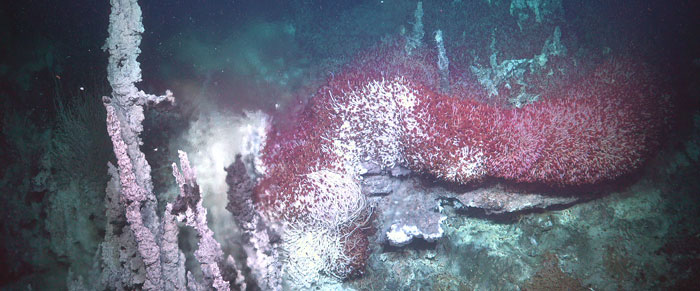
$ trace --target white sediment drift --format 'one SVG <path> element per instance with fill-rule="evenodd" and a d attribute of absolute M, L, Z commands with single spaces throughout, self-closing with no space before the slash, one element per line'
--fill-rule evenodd
<path fill-rule="evenodd" d="M 419 238 L 424 240 L 428 242 L 433 242 L 438 239 L 443 237 L 444 231 L 441 224 L 447 218 L 443 216 L 439 221 L 435 232 L 424 232 L 420 230 L 417 226 L 413 225 L 407 225 L 393 224 L 390 229 L 386 234 L 389 243 L 394 246 L 404 246 L 412 242 L 414 238 Z"/>

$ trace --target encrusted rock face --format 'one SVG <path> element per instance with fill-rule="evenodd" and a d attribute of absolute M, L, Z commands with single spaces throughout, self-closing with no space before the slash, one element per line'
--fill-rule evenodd
<path fill-rule="evenodd" d="M 498 214 L 538 208 L 546 208 L 555 205 L 561 205 L 573 203 L 579 200 L 577 197 L 564 197 L 550 196 L 539 194 L 525 193 L 527 194 L 509 191 L 497 186 L 498 187 L 483 188 L 458 195 L 455 197 L 461 203 L 463 207 L 471 207 L 483 209 L 489 214 Z"/>
<path fill-rule="evenodd" d="M 363 191 L 376 206 L 379 210 L 376 223 L 378 231 L 375 241 L 379 244 L 386 244 L 394 246 L 404 246 L 416 239 L 432 242 L 442 238 L 444 233 L 442 222 L 452 214 L 441 210 L 444 202 L 449 200 L 456 209 L 474 208 L 483 209 L 487 215 L 495 215 L 525 211 L 535 209 L 544 209 L 552 206 L 576 203 L 580 198 L 573 196 L 554 196 L 543 193 L 522 193 L 507 189 L 499 184 L 466 192 L 460 192 L 436 185 L 427 187 L 420 178 L 414 175 L 397 177 L 389 174 L 384 175 L 372 175 L 363 177 L 362 184 Z"/>
<path fill-rule="evenodd" d="M 403 246 L 410 243 L 415 238 L 419 238 L 429 242 L 432 242 L 442 237 L 443 230 L 440 224 L 446 217 L 439 212 L 438 194 L 440 189 L 428 189 L 417 187 L 419 182 L 416 178 L 404 181 L 395 180 L 390 184 L 395 185 L 390 195 L 380 197 L 376 200 L 377 206 L 381 210 L 381 214 L 378 219 L 379 231 L 377 238 L 378 243 L 387 243 L 394 246 Z"/>
<path fill-rule="evenodd" d="M 399 181 L 388 176 L 382 175 L 374 175 L 366 177 L 362 180 L 362 193 L 368 196 L 387 195 L 393 192 Z"/>

